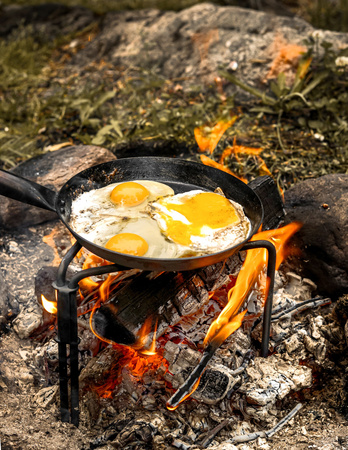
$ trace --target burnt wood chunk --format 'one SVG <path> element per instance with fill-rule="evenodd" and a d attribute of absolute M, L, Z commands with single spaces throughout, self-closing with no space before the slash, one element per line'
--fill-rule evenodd
<path fill-rule="evenodd" d="M 130 345 L 135 343 L 140 329 L 149 317 L 152 321 L 152 332 L 157 320 L 157 338 L 167 331 L 168 327 L 176 325 L 183 317 L 197 313 L 209 300 L 209 291 L 220 287 L 229 281 L 228 274 L 232 273 L 241 264 L 238 255 L 234 255 L 226 261 L 212 267 L 201 269 L 197 271 L 189 271 L 180 273 L 164 272 L 155 276 L 152 272 L 142 272 L 129 282 L 124 284 L 119 290 L 110 297 L 110 301 L 97 309 L 93 317 L 93 328 L 100 337 L 121 344 Z"/>
<path fill-rule="evenodd" d="M 261 176 L 263 177 L 258 177 L 247 184 L 259 197 L 263 207 L 264 211 L 264 217 L 262 227 L 263 230 L 268 230 L 277 228 L 281 223 L 284 219 L 285 215 L 284 206 L 283 202 L 276 184 L 273 179 L 269 176 Z"/>

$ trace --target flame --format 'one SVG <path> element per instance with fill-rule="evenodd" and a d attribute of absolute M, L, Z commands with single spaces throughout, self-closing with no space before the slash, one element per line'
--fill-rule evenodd
<path fill-rule="evenodd" d="M 234 115 L 230 120 L 226 121 L 220 120 L 214 127 L 209 127 L 206 125 L 199 127 L 195 127 L 194 132 L 195 138 L 199 148 L 199 152 L 203 152 L 208 151 L 211 155 L 216 146 L 227 129 L 231 127 L 234 124 L 238 117 Z"/>
<path fill-rule="evenodd" d="M 100 396 L 104 398 L 109 398 L 113 397 L 115 389 L 122 381 L 122 373 L 125 369 L 133 377 L 135 382 L 142 382 L 144 376 L 149 370 L 155 373 L 161 370 L 164 374 L 168 369 L 169 363 L 159 354 L 149 356 L 141 355 L 134 349 L 120 345 L 114 344 L 114 349 L 120 351 L 120 357 L 115 359 L 108 375 L 108 379 L 106 380 L 98 386 L 93 387 L 93 390 Z"/>
<path fill-rule="evenodd" d="M 223 165 L 217 162 L 205 155 L 200 155 L 201 162 L 206 165 L 212 167 L 216 168 L 232 175 L 235 176 L 232 171 Z"/>
<path fill-rule="evenodd" d="M 152 318 L 148 317 L 145 321 L 140 330 L 138 334 L 138 338 L 137 347 L 139 346 L 139 350 L 138 350 L 142 355 L 146 355 L 150 356 L 156 354 L 156 342 L 157 324 L 157 320 L 156 322 L 153 334 L 153 337 L 149 349 L 145 348 L 145 347 L 147 343 L 149 334 L 150 334 L 152 322 Z"/>
<path fill-rule="evenodd" d="M 222 153 L 219 162 L 217 162 L 205 155 L 200 155 L 201 162 L 206 165 L 217 168 L 234 176 L 237 176 L 232 171 L 225 166 L 225 161 L 229 156 L 233 155 L 238 163 L 242 163 L 240 156 L 241 154 L 254 156 L 257 160 L 259 164 L 258 167 L 260 175 L 267 175 L 272 176 L 270 171 L 260 154 L 264 149 L 260 147 L 249 147 L 242 145 L 236 145 L 236 137 L 234 137 L 233 145 L 226 148 Z M 199 147 L 199 151 L 202 152 L 208 151 L 209 154 L 212 154 L 222 136 L 229 127 L 233 125 L 237 118 L 237 116 L 233 116 L 229 121 L 220 121 L 213 127 L 204 126 L 195 128 L 194 133 L 196 141 Z M 247 184 L 247 179 L 243 177 L 236 177 L 238 178 Z"/>
<path fill-rule="evenodd" d="M 92 253 L 88 253 L 83 264 L 82 268 L 83 270 L 102 265 L 112 264 Z M 90 277 L 81 280 L 79 284 L 80 288 L 84 289 L 84 290 L 88 291 L 92 291 L 100 286 L 100 282 L 95 281 Z M 80 290 L 80 294 L 83 298 L 83 295 L 81 295 L 81 289 Z M 82 256 L 82 253 L 79 255 Z"/>
<path fill-rule="evenodd" d="M 267 249 L 256 249 L 248 250 L 244 263 L 240 271 L 235 286 L 228 292 L 228 303 L 215 321 L 211 324 L 204 341 L 205 346 L 211 345 L 218 347 L 226 338 L 240 327 L 246 311 L 237 314 L 248 294 L 258 279 L 262 282 L 262 278 L 267 262 Z M 276 269 L 278 269 L 282 261 L 289 253 L 286 245 L 291 236 L 300 229 L 301 225 L 295 222 L 279 229 L 260 232 L 252 237 L 251 241 L 263 240 L 267 240 L 273 243 L 276 249 L 277 254 L 276 259 Z M 266 295 L 267 286 L 264 289 Z"/>
<path fill-rule="evenodd" d="M 41 299 L 42 305 L 46 311 L 52 314 L 57 314 L 57 302 L 55 301 L 50 301 L 46 299 L 44 295 L 41 295 Z"/>
<path fill-rule="evenodd" d="M 169 411 L 175 411 L 181 403 L 185 401 L 188 398 L 195 392 L 198 387 L 200 383 L 201 377 L 199 377 L 195 383 L 193 387 L 180 401 L 178 405 L 174 406 L 169 405 L 167 402 L 166 407 Z"/>
<path fill-rule="evenodd" d="M 267 175 L 272 176 L 272 175 L 267 166 L 265 162 L 261 157 L 260 154 L 264 149 L 260 147 L 257 148 L 253 147 L 249 147 L 242 145 L 236 145 L 236 136 L 234 138 L 233 146 L 227 147 L 223 152 L 220 158 L 220 164 L 224 164 L 227 157 L 233 155 L 237 161 L 237 162 L 241 163 L 241 158 L 238 156 L 241 154 L 254 156 L 258 160 L 259 164 L 259 175 Z"/>

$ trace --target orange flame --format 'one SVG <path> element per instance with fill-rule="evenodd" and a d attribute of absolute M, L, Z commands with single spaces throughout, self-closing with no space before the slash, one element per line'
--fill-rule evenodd
<path fill-rule="evenodd" d="M 149 356 L 157 354 L 156 353 L 156 344 L 157 324 L 157 320 L 156 322 L 153 334 L 153 337 L 149 349 L 145 348 L 151 329 L 151 325 L 152 321 L 151 317 L 150 317 L 145 320 L 145 321 L 139 332 L 138 345 L 140 346 L 139 350 L 138 350 L 141 354 Z"/>
<path fill-rule="evenodd" d="M 190 392 L 185 395 L 180 401 L 178 405 L 174 406 L 172 406 L 167 403 L 167 405 L 166 406 L 169 411 L 175 411 L 182 402 L 183 402 L 188 398 L 195 392 L 198 387 L 200 383 L 201 377 L 199 377 L 195 383 L 193 387 Z"/>
<path fill-rule="evenodd" d="M 233 146 L 227 147 L 223 152 L 220 158 L 220 164 L 224 164 L 227 157 L 233 154 L 237 162 L 241 162 L 239 154 L 251 155 L 258 159 L 259 165 L 258 167 L 260 175 L 267 175 L 272 176 L 265 162 L 261 157 L 260 154 L 264 149 L 259 147 L 258 148 L 243 146 L 245 145 L 236 145 L 236 136 L 234 139 Z"/>
<path fill-rule="evenodd" d="M 202 152 L 208 151 L 211 155 L 224 133 L 229 128 L 234 124 L 238 117 L 234 115 L 230 120 L 226 121 L 219 121 L 216 125 L 211 128 L 206 125 L 199 127 L 195 127 L 194 132 L 195 138 L 199 148 L 199 151 Z"/>
<path fill-rule="evenodd" d="M 266 249 L 261 248 L 257 249 L 248 250 L 244 263 L 240 271 L 235 286 L 228 292 L 228 303 L 215 321 L 211 324 L 204 341 L 205 347 L 209 344 L 217 347 L 229 336 L 241 326 L 242 320 L 246 311 L 237 314 L 247 296 L 250 291 L 265 270 L 268 255 Z M 302 226 L 298 223 L 292 223 L 282 228 L 258 233 L 252 237 L 251 241 L 262 240 L 267 240 L 273 243 L 277 251 L 276 264 L 276 269 L 278 269 L 282 261 L 288 254 L 286 245 L 291 236 Z"/>
<path fill-rule="evenodd" d="M 55 301 L 50 301 L 45 298 L 44 295 L 41 295 L 41 300 L 43 308 L 48 312 L 52 314 L 57 314 L 57 302 Z"/>
<path fill-rule="evenodd" d="M 237 178 L 246 183 L 247 183 L 247 180 L 244 178 L 239 177 L 232 172 L 232 171 L 222 164 L 219 163 L 213 160 L 205 155 L 200 155 L 201 162 L 205 165 L 216 168 L 230 174 L 231 175 Z"/>

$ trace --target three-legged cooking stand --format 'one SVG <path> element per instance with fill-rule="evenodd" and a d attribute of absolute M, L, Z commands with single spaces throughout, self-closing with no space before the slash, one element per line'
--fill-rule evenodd
<path fill-rule="evenodd" d="M 129 268 L 114 264 L 82 270 L 74 275 L 68 281 L 66 277 L 68 267 L 81 248 L 81 244 L 76 242 L 64 256 L 58 269 L 57 279 L 53 284 L 57 294 L 57 324 L 58 334 L 57 339 L 59 351 L 60 406 L 61 420 L 65 422 L 70 422 L 78 427 L 79 422 L 79 378 L 78 355 L 78 339 L 76 294 L 79 288 L 79 282 L 86 277 L 128 270 Z M 261 357 L 267 357 L 268 353 L 273 295 L 275 273 L 276 253 L 274 245 L 268 241 L 261 240 L 248 242 L 239 250 L 241 251 L 259 248 L 265 248 L 268 252 L 267 276 L 269 280 L 269 288 L 263 315 L 263 324 L 261 350 Z M 70 350 L 69 363 L 70 372 L 68 371 L 68 345 Z M 69 393 L 69 380 L 70 382 L 70 396 Z"/>

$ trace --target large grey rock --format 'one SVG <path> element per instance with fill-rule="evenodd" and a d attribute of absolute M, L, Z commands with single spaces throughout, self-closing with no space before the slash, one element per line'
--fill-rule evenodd
<path fill-rule="evenodd" d="M 153 10 L 110 12 L 104 18 L 101 25 L 101 32 L 72 58 L 70 63 L 81 68 L 100 58 L 111 62 L 116 66 L 136 66 L 151 69 L 168 78 L 178 78 L 180 84 L 187 86 L 193 84 L 214 82 L 219 66 L 228 66 L 233 60 L 239 65 L 235 75 L 247 82 L 253 84 L 262 82 L 270 69 L 272 62 L 279 52 L 275 44 L 279 42 L 297 44 L 301 44 L 315 29 L 302 19 L 279 16 L 249 9 L 228 6 L 224 7 L 207 3 L 202 3 L 178 12 Z M 323 31 L 322 38 L 331 41 L 336 45 L 348 42 L 348 34 Z"/>
<path fill-rule="evenodd" d="M 332 174 L 315 179 L 311 179 L 298 183 L 285 192 L 285 208 L 287 215 L 286 219 L 287 223 L 295 221 L 303 222 L 303 226 L 295 238 L 302 251 L 302 263 L 304 274 L 310 278 L 317 284 L 319 293 L 335 297 L 348 292 L 348 174 Z"/>
<path fill-rule="evenodd" d="M 14 168 L 12 172 L 46 187 L 58 191 L 63 185 L 67 181 L 77 173 L 94 165 L 109 161 L 116 159 L 113 153 L 104 148 L 100 147 L 84 145 L 74 146 L 66 147 L 56 151 L 44 154 L 26 161 Z M 56 219 L 57 215 L 53 212 L 6 198 L 0 195 L 0 227 L 9 228 L 14 228 L 33 225 Z"/>

